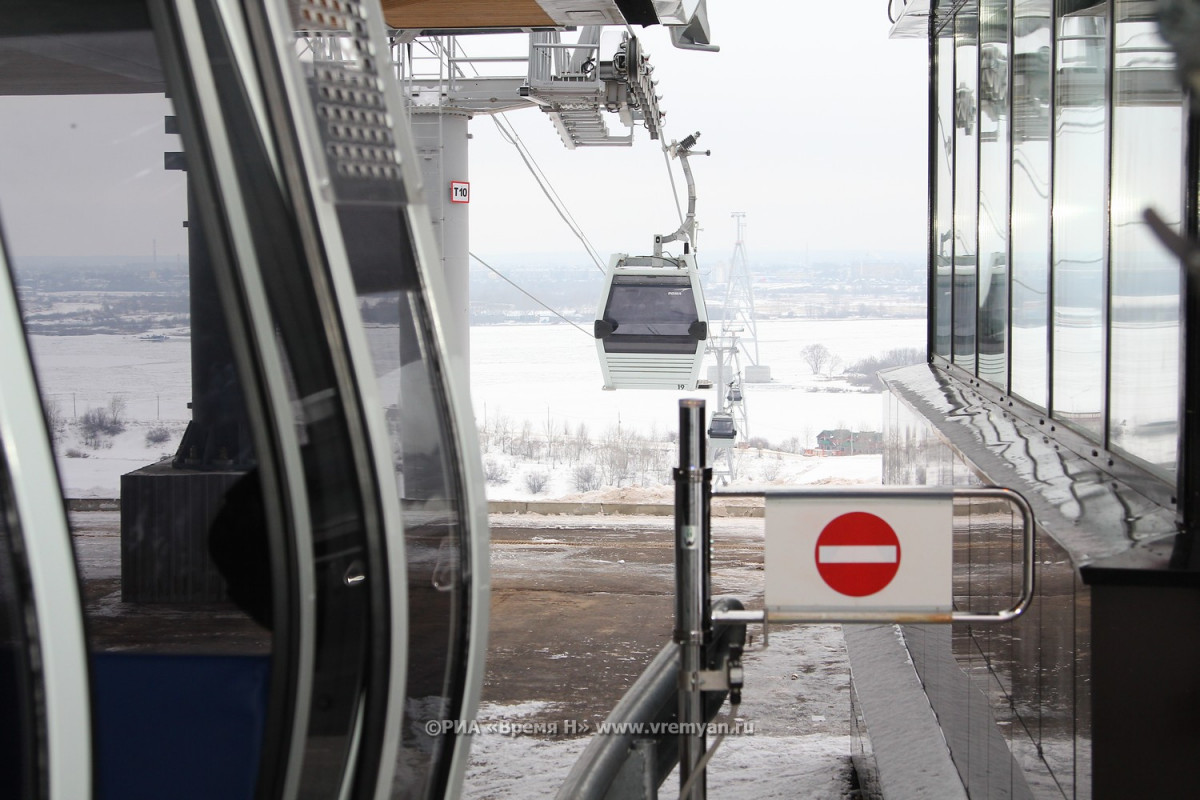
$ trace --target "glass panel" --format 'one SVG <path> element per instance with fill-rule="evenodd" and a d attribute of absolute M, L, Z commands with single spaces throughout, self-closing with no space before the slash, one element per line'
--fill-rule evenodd
<path fill-rule="evenodd" d="M 1185 119 L 1173 52 L 1160 37 L 1153 11 L 1140 2 L 1121 0 L 1116 3 L 1114 80 L 1111 263 L 1112 275 L 1111 390 L 1109 420 L 1112 444 L 1150 463 L 1164 474 L 1175 474 L 1179 419 L 1180 264 L 1157 240 L 1141 217 L 1144 208 L 1151 207 L 1179 233 L 1183 218 L 1183 143 Z"/>
<path fill-rule="evenodd" d="M 163 133 L 164 119 L 173 116 L 171 102 L 158 95 L 0 97 L 0 212 L 67 499 L 122 499 L 127 513 L 143 481 L 162 480 L 182 498 L 169 504 L 177 524 L 208 526 L 225 492 L 254 462 L 223 315 L 216 307 L 211 265 L 192 263 L 200 226 L 190 226 L 186 172 L 164 168 L 164 154 L 180 151 L 179 138 Z M 170 571 L 189 567 L 172 563 L 157 547 L 184 546 L 159 524 L 115 511 L 80 511 L 71 516 L 78 537 L 85 529 L 92 538 L 82 544 L 83 575 L 90 613 L 94 648 L 164 647 L 147 603 L 190 603 L 176 597 L 195 592 L 195 602 L 220 602 L 226 589 L 218 573 L 206 569 L 175 586 Z M 251 649 L 263 651 L 270 638 L 230 607 L 229 625 L 256 642 Z M 174 625 L 171 647 L 211 649 L 214 640 Z M 211 498 L 189 496 L 200 480 L 210 481 Z M 159 540 L 154 554 L 137 552 L 140 537 Z M 124 601 L 100 614 L 102 603 Z M 193 498 L 202 508 L 188 508 Z"/>
<path fill-rule="evenodd" d="M 936 354 L 949 357 L 951 344 L 951 268 L 953 257 L 953 231 L 954 71 L 954 38 L 947 34 L 937 38 L 935 60 L 936 112 L 935 149 L 932 176 L 934 183 L 934 228 L 935 236 L 932 257 L 934 295 L 932 312 L 934 316 L 934 339 L 930 346 Z M 948 26 L 947 30 L 952 32 L 953 26 Z"/>
<path fill-rule="evenodd" d="M 319 136 L 333 185 L 330 193 L 358 296 L 358 305 L 384 408 L 373 410 L 386 418 L 394 478 L 403 513 L 408 596 L 406 692 L 398 753 L 381 754 L 397 762 L 392 797 L 433 798 L 446 795 L 457 731 L 438 733 L 430 723 L 460 718 L 465 688 L 470 578 L 461 474 L 441 363 L 406 217 L 404 186 L 399 179 L 398 154 L 379 71 L 386 63 L 371 57 L 360 5 L 349 1 L 332 10 L 320 3 L 294 3 L 293 22 L 299 27 L 321 19 L 336 30 L 345 27 L 351 36 L 311 34 L 296 50 L 308 92 L 291 108 L 299 126 L 312 126 Z M 372 719 L 368 708 L 359 760 L 359 786 L 369 761 L 380 758 L 379 741 L 370 741 Z M 343 86 L 368 87 L 361 92 L 344 92 Z M 355 127 L 342 124 L 347 119 L 359 121 Z"/>
<path fill-rule="evenodd" d="M 978 356 L 978 375 L 1007 391 L 1008 265 L 1008 167 L 1009 163 L 1008 78 L 1009 0 L 983 0 L 980 9 L 980 26 L 979 217 L 979 252 L 980 260 Z"/>
<path fill-rule="evenodd" d="M 689 278 L 676 275 L 658 276 L 618 276 L 614 277 L 603 319 L 614 327 L 614 332 L 603 339 L 605 353 L 695 353 L 700 340 L 691 336 L 689 328 L 700 319 Z"/>
<path fill-rule="evenodd" d="M 38 701 L 41 695 L 39 676 L 35 672 L 34 652 L 37 648 L 36 633 L 31 626 L 36 610 L 30 607 L 28 567 L 24 563 L 19 524 L 15 514 L 6 463 L 0 458 L 0 798 L 45 797 L 45 776 L 39 768 L 39 751 L 44 748 L 44 734 L 37 723 L 45 716 Z"/>
<path fill-rule="evenodd" d="M 1051 0 L 1023 0 L 1015 4 L 1013 24 L 1011 257 L 1012 261 L 1011 392 L 1043 409 L 1048 404 L 1048 306 L 1050 243 L 1050 168 Z"/>
<path fill-rule="evenodd" d="M 439 795 L 455 740 L 453 733 L 429 735 L 427 722 L 457 718 L 463 689 L 460 674 L 466 631 L 465 533 L 453 446 L 439 371 L 431 340 L 428 314 L 416 285 L 363 295 L 360 300 L 369 344 L 382 391 L 396 470 L 396 481 L 404 511 L 409 600 L 410 638 L 405 715 L 393 797 L 428 798 Z"/>
<path fill-rule="evenodd" d="M 268 700 L 272 633 L 270 557 L 248 418 L 202 220 L 192 211 L 188 171 L 152 35 L 147 29 L 115 33 L 66 32 L 37 39 L 40 94 L 29 94 L 19 71 L 0 74 L 0 218 L 68 507 L 82 585 L 93 666 L 93 695 L 99 796 L 172 796 L 183 782 L 198 796 L 253 797 Z M 64 17 L 87 28 L 87 3 Z M 26 43 L 9 37 L 0 46 L 19 51 Z"/>
<path fill-rule="evenodd" d="M 1052 395 L 1054 416 L 1099 437 L 1102 430 L 1103 393 L 1105 370 L 1104 333 L 1104 265 L 1106 226 L 1106 96 L 1107 68 L 1106 3 L 1095 3 L 1079 11 L 1076 0 L 1060 0 L 1059 4 L 1054 165 L 1053 239 L 1054 243 L 1053 295 L 1054 299 Z"/>
<path fill-rule="evenodd" d="M 698 320 L 697 306 L 688 279 L 684 277 L 616 276 L 614 280 L 603 318 L 613 324 L 617 333 L 629 335 L 687 335 L 689 326 Z"/>
<path fill-rule="evenodd" d="M 976 363 L 977 250 L 977 179 L 978 139 L 976 132 L 978 121 L 978 16 L 975 3 L 970 2 L 960 11 L 955 20 L 955 175 L 953 285 L 953 361 L 973 373 Z"/>

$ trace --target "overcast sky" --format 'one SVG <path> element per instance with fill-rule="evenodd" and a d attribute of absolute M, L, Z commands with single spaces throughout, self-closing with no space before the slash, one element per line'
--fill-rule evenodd
<path fill-rule="evenodd" d="M 735 239 L 734 211 L 746 212 L 746 245 L 751 260 L 798 260 L 832 251 L 870 256 L 898 252 L 921 258 L 926 227 L 926 45 L 918 40 L 889 40 L 885 0 L 819 3 L 814 0 L 709 0 L 711 29 L 719 54 L 672 48 L 666 28 L 636 29 L 654 65 L 669 141 L 700 130 L 700 147 L 713 155 L 691 159 L 698 191 L 699 249 L 702 267 L 729 260 Z M 0 98 L 0 113 L 22 124 L 0 125 L 0 198 L 11 248 L 21 256 L 133 255 L 172 263 L 186 249 L 182 173 L 162 171 L 162 151 L 179 149 L 178 137 L 163 133 L 162 117 L 170 108 L 159 96 L 122 97 L 128 114 L 103 113 L 113 98 Z M 604 259 L 612 252 L 650 253 L 654 234 L 674 232 L 679 222 L 660 144 L 638 126 L 633 147 L 565 149 L 548 117 L 530 107 L 506 115 Z M 580 267 L 591 263 L 583 247 L 555 213 L 512 146 L 502 140 L 491 118 L 478 116 L 470 122 L 471 250 L 499 266 L 539 261 Z M 463 37 L 463 46 L 476 53 L 497 47 L 477 37 Z M 673 161 L 681 203 L 686 203 L 683 176 Z M 617 41 L 622 31 L 614 27 L 605 36 Z M 624 130 L 614 114 L 609 128 Z M 514 49 L 528 48 L 521 36 Z"/>
<path fill-rule="evenodd" d="M 636 29 L 654 66 L 669 139 L 680 139 L 696 129 L 702 133 L 699 149 L 711 149 L 712 157 L 692 159 L 698 195 L 701 258 L 727 261 L 735 243 L 734 211 L 746 211 L 746 247 L 751 257 L 826 251 L 923 253 L 926 224 L 926 44 L 918 40 L 890 40 L 884 0 L 820 3 L 813 0 L 709 0 L 710 31 L 720 53 L 685 51 L 671 46 L 665 27 Z M 600 253 L 650 251 L 653 234 L 673 232 L 679 221 L 659 145 L 640 127 L 633 148 L 564 148 L 549 118 L 532 108 L 506 114 Z M 480 115 L 470 122 L 471 250 L 504 264 L 523 253 L 564 253 L 589 263 L 583 247 L 553 211 L 513 148 L 501 139 L 492 120 Z M 676 180 L 684 203 L 683 180 L 675 162 Z M 610 130 L 620 127 L 614 114 Z"/>

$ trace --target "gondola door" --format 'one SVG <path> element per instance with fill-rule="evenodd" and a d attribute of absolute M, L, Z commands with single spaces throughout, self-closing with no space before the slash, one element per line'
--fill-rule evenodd
<path fill-rule="evenodd" d="M 48 435 L 21 324 L 14 289 L 0 245 L 0 402 L 0 798 L 90 798 L 92 782 L 92 749 L 86 647 L 78 578 Z"/>
<path fill-rule="evenodd" d="M 375 545 L 394 567 L 391 596 L 380 598 L 380 620 L 391 624 L 372 633 L 381 641 L 391 635 L 391 675 L 374 673 L 376 704 L 366 709 L 355 796 L 428 799 L 458 796 L 471 740 L 455 722 L 473 719 L 482 684 L 489 604 L 487 519 L 480 457 L 469 397 L 446 362 L 440 311 L 449 301 L 438 265 L 440 260 L 398 82 L 390 62 L 387 34 L 379 4 L 355 0 L 335 3 L 271 0 L 247 6 L 247 17 L 262 60 L 266 102 L 276 127 L 275 141 L 297 219 L 301 221 L 314 281 L 328 287 L 342 323 L 347 359 L 360 390 L 363 429 L 372 443 L 384 532 Z"/>
<path fill-rule="evenodd" d="M 23 302 L 9 284 L 0 297 L 0 454 L 6 620 L 14 676 L 5 690 L 21 726 L 0 725 L 14 736 L 16 796 L 65 798 L 373 798 L 386 714 L 403 694 L 403 646 L 393 634 L 404 593 L 402 542 L 384 544 L 383 531 L 398 518 L 397 501 L 381 499 L 379 473 L 337 301 L 290 202 L 240 4 L 152 0 L 147 3 L 58 3 L 7 19 L 0 56 L 31 68 L 0 71 L 0 218 L 5 258 Z M 102 492 L 98 509 L 72 510 L 68 536 L 63 499 Z M 81 594 L 69 554 L 74 537 L 88 625 L 80 623 Z"/>

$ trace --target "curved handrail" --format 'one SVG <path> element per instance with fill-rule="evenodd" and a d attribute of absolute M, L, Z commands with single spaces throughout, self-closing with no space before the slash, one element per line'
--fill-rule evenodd
<path fill-rule="evenodd" d="M 601 731 L 594 736 L 573 766 L 556 796 L 556 800 L 603 800 L 621 772 L 637 739 L 654 739 L 654 780 L 657 787 L 665 780 L 679 759 L 679 735 L 667 732 L 669 723 L 677 721 L 681 654 L 679 644 L 670 641 L 655 657 L 606 718 Z M 714 626 L 712 640 L 706 647 L 706 661 L 712 666 L 734 645 L 741 646 L 745 640 L 745 624 L 733 622 Z M 704 691 L 705 722 L 713 719 L 724 703 L 726 691 Z M 713 614 L 731 613 L 742 609 L 742 604 L 734 598 L 720 598 L 713 601 Z M 663 732 L 646 735 L 635 733 L 639 724 L 648 730 L 656 727 Z"/>

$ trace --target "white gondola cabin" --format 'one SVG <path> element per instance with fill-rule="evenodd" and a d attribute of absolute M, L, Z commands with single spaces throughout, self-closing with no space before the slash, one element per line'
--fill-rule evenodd
<path fill-rule="evenodd" d="M 696 389 L 706 346 L 708 323 L 704 298 L 694 255 L 671 256 L 634 256 L 616 254 L 611 258 L 594 328 L 605 389 L 641 388 L 692 391 Z"/>
<path fill-rule="evenodd" d="M 712 415 L 708 429 L 709 445 L 712 448 L 732 447 L 735 443 L 738 433 L 733 415 L 727 412 L 716 412 Z"/>

